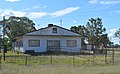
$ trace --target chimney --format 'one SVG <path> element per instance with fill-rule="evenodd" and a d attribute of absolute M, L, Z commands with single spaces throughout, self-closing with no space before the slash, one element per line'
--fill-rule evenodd
<path fill-rule="evenodd" d="M 48 24 L 48 27 L 52 27 L 54 25 L 52 24 Z"/>

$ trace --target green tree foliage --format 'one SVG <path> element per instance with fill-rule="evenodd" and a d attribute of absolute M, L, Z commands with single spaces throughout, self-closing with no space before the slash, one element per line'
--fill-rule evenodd
<path fill-rule="evenodd" d="M 11 50 L 12 48 L 12 42 L 10 38 L 5 37 L 4 40 L 4 45 L 8 46 L 7 47 L 7 50 Z"/>
<path fill-rule="evenodd" d="M 10 38 L 6 37 L 2 38 L 0 38 L 0 49 L 3 49 L 3 46 L 6 45 L 7 46 L 7 50 L 11 50 L 12 48 L 12 42 Z"/>
<path fill-rule="evenodd" d="M 81 25 L 78 26 L 72 26 L 70 29 L 70 30 L 83 36 L 84 36 L 85 36 L 86 32 L 85 28 L 86 29 L 84 26 L 83 24 L 83 26 Z M 82 43 L 80 44 L 84 45 L 85 44 L 84 40 L 86 39 L 83 37 L 82 39 Z"/>
<path fill-rule="evenodd" d="M 77 27 L 78 26 L 73 26 L 70 28 L 72 31 L 77 33 L 83 36 L 86 36 L 88 39 L 89 44 L 93 44 L 97 46 L 100 46 L 98 45 L 103 44 L 105 46 L 108 44 L 109 40 L 108 35 L 105 33 L 106 31 L 105 27 L 104 29 L 102 23 L 102 19 L 100 18 L 95 18 L 97 19 L 92 18 L 90 19 L 88 20 L 90 21 L 88 21 L 86 26 L 81 26 L 81 25 Z M 81 41 L 84 41 L 85 37 L 84 39 Z"/>
<path fill-rule="evenodd" d="M 119 38 L 120 40 L 120 29 L 119 29 L 115 32 L 115 36 Z"/>
<path fill-rule="evenodd" d="M 101 18 L 95 18 L 97 19 L 92 18 L 88 20 L 90 21 L 87 22 L 86 29 L 87 33 L 86 31 L 87 34 L 86 35 L 88 38 L 88 42 L 91 44 L 93 44 L 97 46 L 102 43 L 105 45 L 107 44 L 109 40 L 107 34 L 105 34 L 106 30 L 104 27 L 103 29 L 102 20 Z M 105 43 L 105 41 L 106 41 L 106 42 Z"/>
<path fill-rule="evenodd" d="M 29 32 L 36 30 L 35 27 L 35 23 L 34 25 L 33 21 L 26 17 L 18 17 L 12 16 L 7 19 L 2 19 L 4 20 L 0 22 L 6 25 L 2 25 L 4 26 L 4 31 L 7 36 L 11 39 L 15 39 L 14 38 Z"/>

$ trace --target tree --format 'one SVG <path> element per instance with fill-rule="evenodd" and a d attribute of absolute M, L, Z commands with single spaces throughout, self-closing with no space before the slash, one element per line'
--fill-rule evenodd
<path fill-rule="evenodd" d="M 102 43 L 104 47 L 108 46 L 106 45 L 109 44 L 110 41 L 108 37 L 108 34 L 105 34 L 101 35 L 101 36 L 99 40 L 101 44 Z"/>
<path fill-rule="evenodd" d="M 106 28 L 103 28 L 102 21 L 102 19 L 98 17 L 99 18 L 94 19 L 94 18 L 89 19 L 89 21 L 87 23 L 86 28 L 87 32 L 86 33 L 88 34 L 86 34 L 88 38 L 88 42 L 91 44 L 93 44 L 97 46 L 99 46 L 101 44 L 107 45 L 107 44 L 109 41 L 107 34 L 104 32 L 106 32 Z"/>
<path fill-rule="evenodd" d="M 115 32 L 115 36 L 119 38 L 120 40 L 120 29 L 119 29 Z"/>
<path fill-rule="evenodd" d="M 94 18 L 89 19 L 89 21 L 88 21 L 86 26 L 83 25 L 82 27 L 81 25 L 77 27 L 76 26 L 72 26 L 70 29 L 74 32 L 75 32 L 83 36 L 86 36 L 88 39 L 88 43 L 90 44 L 94 44 L 95 46 L 99 46 L 101 44 L 105 46 L 108 44 L 109 40 L 108 36 L 105 32 L 106 30 L 107 29 L 103 28 L 102 21 L 102 19 L 98 17 L 99 18 L 94 19 Z M 82 40 L 82 44 L 83 43 L 85 38 Z"/>
<path fill-rule="evenodd" d="M 33 21 L 26 17 L 18 17 L 12 16 L 7 19 L 4 18 L 3 21 L 0 22 L 3 23 L 4 31 L 7 36 L 11 39 L 15 39 L 14 38 L 27 33 L 32 31 L 36 30 L 35 27 L 35 23 L 34 25 Z"/>
<path fill-rule="evenodd" d="M 7 50 L 12 50 L 12 42 L 10 38 L 5 37 L 3 38 L 4 40 L 4 45 L 8 46 L 7 47 Z"/>
<path fill-rule="evenodd" d="M 81 25 L 77 26 L 79 27 L 75 26 L 73 26 L 69 29 L 72 31 L 81 35 L 81 36 L 85 36 L 85 31 L 86 33 L 84 25 L 83 26 Z M 85 41 L 84 43 L 85 38 L 82 38 L 81 45 L 85 45 Z"/>

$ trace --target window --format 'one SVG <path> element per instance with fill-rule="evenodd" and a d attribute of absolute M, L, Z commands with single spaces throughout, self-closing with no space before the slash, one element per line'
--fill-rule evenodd
<path fill-rule="evenodd" d="M 23 47 L 23 42 L 21 41 L 17 41 L 16 43 L 16 47 Z"/>
<path fill-rule="evenodd" d="M 39 47 L 40 45 L 40 40 L 30 40 L 28 41 L 29 47 Z"/>
<path fill-rule="evenodd" d="M 58 40 L 47 40 L 47 46 L 49 47 L 50 46 L 55 47 L 59 47 L 60 45 L 60 41 Z"/>
<path fill-rule="evenodd" d="M 75 40 L 67 40 L 67 47 L 76 47 L 77 45 L 77 41 Z"/>
<path fill-rule="evenodd" d="M 60 40 L 47 40 L 47 45 L 48 51 L 60 51 Z"/>
<path fill-rule="evenodd" d="M 57 28 L 53 28 L 52 31 L 53 33 L 57 33 Z"/>

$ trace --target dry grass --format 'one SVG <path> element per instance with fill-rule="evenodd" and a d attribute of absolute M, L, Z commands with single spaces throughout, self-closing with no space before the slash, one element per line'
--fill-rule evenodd
<path fill-rule="evenodd" d="M 19 53 L 11 51 L 6 51 L 8 52 L 4 54 L 7 56 L 12 55 L 12 56 L 17 55 L 27 55 L 22 53 L 19 52 Z M 0 55 L 1 57 L 3 54 L 3 52 L 1 52 Z"/>
<path fill-rule="evenodd" d="M 120 74 L 120 65 L 114 65 L 100 66 L 90 65 L 92 66 L 82 66 L 84 65 L 79 66 L 67 65 L 40 65 L 36 67 L 31 66 L 27 66 L 12 64 L 3 64 L 2 66 L 2 70 L 0 70 L 0 74 Z"/>
<path fill-rule="evenodd" d="M 73 56 L 63 56 L 65 55 L 59 56 L 53 56 L 52 59 L 52 66 L 50 63 L 50 56 L 36 56 L 36 57 L 34 56 L 30 58 L 29 56 L 28 59 L 28 65 L 26 66 L 25 67 L 24 63 L 20 65 L 21 64 L 18 64 L 22 58 L 18 58 L 18 56 L 16 60 L 18 61 L 13 61 L 13 63 L 9 62 L 9 61 L 8 59 L 6 63 L 2 63 L 2 70 L 0 70 L 0 74 L 120 74 L 120 52 L 115 52 L 115 62 L 114 64 L 110 63 L 112 64 L 105 64 L 104 62 L 104 56 L 102 55 L 96 55 L 95 60 L 97 62 L 101 61 L 100 62 L 99 64 L 93 64 L 91 61 L 93 60 L 93 56 L 91 55 L 92 56 L 86 55 L 82 55 L 74 56 L 74 61 L 75 65 L 73 65 Z M 111 54 L 113 53 L 109 52 L 107 60 L 110 61 L 112 60 L 112 56 Z M 45 63 L 45 65 L 41 65 L 41 63 Z M 22 61 L 26 60 L 24 59 L 24 57 Z M 35 65 L 30 65 L 32 64 L 37 64 Z M 102 61 L 104 64 L 101 64 Z M 20 60 L 17 60 L 18 59 Z"/>

